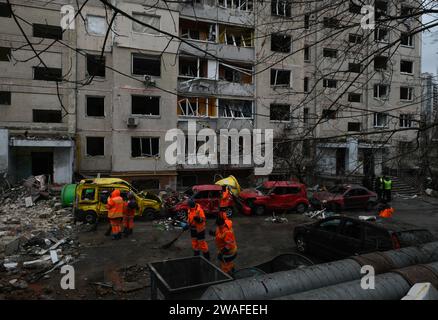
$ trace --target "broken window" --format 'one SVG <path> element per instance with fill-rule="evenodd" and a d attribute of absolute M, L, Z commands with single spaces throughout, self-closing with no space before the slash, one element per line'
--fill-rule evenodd
<path fill-rule="evenodd" d="M 0 17 L 6 17 L 10 18 L 12 15 L 11 6 L 9 4 L 5 3 L 0 3 Z"/>
<path fill-rule="evenodd" d="M 160 29 L 160 17 L 158 16 L 144 14 L 138 13 L 132 13 L 133 18 L 157 29 Z M 142 24 L 132 21 L 132 30 L 135 32 L 149 34 L 156 34 L 154 35 L 160 34 L 160 32 Z"/>
<path fill-rule="evenodd" d="M 361 123 L 359 122 L 348 122 L 348 131 L 358 132 L 361 131 Z"/>
<path fill-rule="evenodd" d="M 220 63 L 219 66 L 219 79 L 224 80 L 229 82 L 247 84 L 252 84 L 252 75 L 253 71 L 251 66 L 247 65 L 240 65 Z"/>
<path fill-rule="evenodd" d="M 400 87 L 400 100 L 411 101 L 413 100 L 413 88 L 409 87 Z"/>
<path fill-rule="evenodd" d="M 40 110 L 34 109 L 33 112 L 33 122 L 42 123 L 62 123 L 62 114 L 61 110 Z"/>
<path fill-rule="evenodd" d="M 388 124 L 388 116 L 386 113 L 382 113 L 376 112 L 378 113 L 374 113 L 374 119 L 373 123 L 374 127 L 386 127 Z"/>
<path fill-rule="evenodd" d="M 348 101 L 351 102 L 355 102 L 360 103 L 361 101 L 361 99 L 362 95 L 358 93 L 350 93 L 352 92 L 348 93 Z"/>
<path fill-rule="evenodd" d="M 105 142 L 105 138 L 103 137 L 86 137 L 86 155 L 89 156 L 104 156 L 104 152 L 105 146 L 104 148 Z"/>
<path fill-rule="evenodd" d="M 331 79 L 323 79 L 323 87 L 326 88 L 336 88 L 337 86 L 337 80 Z"/>
<path fill-rule="evenodd" d="M 383 99 L 387 99 L 389 94 L 389 86 L 387 85 L 379 84 L 375 84 L 374 87 L 374 97 L 376 98 Z"/>
<path fill-rule="evenodd" d="M 339 26 L 339 20 L 333 17 L 324 17 L 323 20 L 323 24 L 325 28 L 338 28 Z"/>
<path fill-rule="evenodd" d="M 216 24 L 208 23 L 200 21 L 193 21 L 184 19 L 180 19 L 180 35 L 182 38 L 195 40 L 215 42 L 216 40 Z"/>
<path fill-rule="evenodd" d="M 354 73 L 361 73 L 362 71 L 362 65 L 359 63 L 349 63 L 348 67 L 348 71 Z"/>
<path fill-rule="evenodd" d="M 335 49 L 323 48 L 323 56 L 326 57 L 333 58 L 337 58 L 337 50 Z"/>
<path fill-rule="evenodd" d="M 413 35 L 412 35 L 408 33 L 401 33 L 400 42 L 402 46 L 414 47 L 412 46 L 414 46 Z"/>
<path fill-rule="evenodd" d="M 304 29 L 308 30 L 309 28 L 310 30 L 310 16 L 309 14 L 305 14 L 304 17 Z"/>
<path fill-rule="evenodd" d="M 36 37 L 50 39 L 58 40 L 62 40 L 63 32 L 61 27 L 57 26 L 48 25 L 42 24 L 33 24 L 33 36 Z"/>
<path fill-rule="evenodd" d="M 289 70 L 283 70 L 271 69 L 271 75 L 270 80 L 271 86 L 282 86 L 289 87 L 290 85 L 291 71 Z"/>
<path fill-rule="evenodd" d="M 107 25 L 105 17 L 99 16 L 87 15 L 86 26 L 88 34 L 89 33 L 93 35 L 103 36 L 106 34 L 107 30 Z"/>
<path fill-rule="evenodd" d="M 351 43 L 358 44 L 362 43 L 363 39 L 363 36 L 362 35 L 354 34 L 349 34 L 349 42 Z"/>
<path fill-rule="evenodd" d="M 132 54 L 132 75 L 140 75 L 161 76 L 161 56 L 151 56 L 139 54 Z"/>
<path fill-rule="evenodd" d="M 0 91 L 0 105 L 11 105 L 11 92 L 4 91 Z"/>
<path fill-rule="evenodd" d="M 306 62 L 310 62 L 310 47 L 309 45 L 305 45 L 304 48 L 304 61 Z"/>
<path fill-rule="evenodd" d="M 401 73 L 405 73 L 412 74 L 413 72 L 413 61 L 401 60 L 400 65 L 400 71 Z"/>
<path fill-rule="evenodd" d="M 389 42 L 389 30 L 384 28 L 376 28 L 374 32 L 374 37 L 375 41 L 382 42 Z"/>
<path fill-rule="evenodd" d="M 336 112 L 337 114 L 336 110 L 327 109 L 323 109 L 322 112 L 322 118 L 325 119 L 330 119 L 328 120 L 336 119 Z"/>
<path fill-rule="evenodd" d="M 309 92 L 309 79 L 310 78 L 306 77 L 304 79 L 304 91 L 305 93 Z"/>
<path fill-rule="evenodd" d="M 291 49 L 291 36 L 286 35 L 282 34 L 271 34 L 271 50 L 275 52 L 289 53 Z"/>
<path fill-rule="evenodd" d="M 401 128 L 408 128 L 412 127 L 413 114 L 400 114 L 399 120 L 399 124 Z"/>
<path fill-rule="evenodd" d="M 383 16 L 383 17 L 387 15 L 388 11 L 388 3 L 385 1 L 375 1 L 375 19 L 378 19 Z"/>
<path fill-rule="evenodd" d="M 228 118 L 253 118 L 253 102 L 245 100 L 237 100 L 219 99 L 219 113 L 221 117 Z"/>
<path fill-rule="evenodd" d="M 224 44 L 231 45 L 239 47 L 253 47 L 253 33 L 252 29 L 235 27 L 225 26 L 221 25 L 219 29 L 219 42 Z"/>
<path fill-rule="evenodd" d="M 218 0 L 218 5 L 221 7 L 231 9 L 235 9 L 243 11 L 252 11 L 253 9 L 253 0 Z"/>
<path fill-rule="evenodd" d="M 1 47 L 0 48 L 0 61 L 10 61 L 11 53 L 11 48 Z"/>
<path fill-rule="evenodd" d="M 86 114 L 87 116 L 94 117 L 104 117 L 105 115 L 104 101 L 104 97 L 87 97 Z"/>
<path fill-rule="evenodd" d="M 84 188 L 81 193 L 81 200 L 89 201 L 93 201 L 95 200 L 96 190 L 95 188 Z"/>
<path fill-rule="evenodd" d="M 291 121 L 292 117 L 291 116 L 291 109 L 290 105 L 280 104 L 271 104 L 270 107 L 270 120 L 273 121 Z"/>
<path fill-rule="evenodd" d="M 155 157 L 159 156 L 159 138 L 151 137 L 132 137 L 131 140 L 131 156 L 134 157 Z"/>
<path fill-rule="evenodd" d="M 402 5 L 401 8 L 401 15 L 402 17 L 407 16 L 409 16 L 413 14 L 414 12 L 414 8 L 408 6 Z"/>
<path fill-rule="evenodd" d="M 160 114 L 160 97 L 152 96 L 145 96 L 133 95 L 132 98 L 132 111 L 131 111 L 133 115 L 150 115 L 159 116 Z"/>
<path fill-rule="evenodd" d="M 303 111 L 303 120 L 304 124 L 308 124 L 309 122 L 309 108 L 304 108 Z"/>
<path fill-rule="evenodd" d="M 271 5 L 271 14 L 274 15 L 287 17 L 291 17 L 291 2 L 288 0 L 272 0 Z"/>
<path fill-rule="evenodd" d="M 385 70 L 387 69 L 388 57 L 384 56 L 376 56 L 374 59 L 374 68 L 376 71 Z"/>
<path fill-rule="evenodd" d="M 62 81 L 62 69 L 58 68 L 53 68 L 37 67 L 33 67 L 34 71 L 34 80 L 56 81 Z"/>
<path fill-rule="evenodd" d="M 87 72 L 89 76 L 92 76 L 105 78 L 106 72 L 106 61 L 105 57 L 101 57 L 100 55 L 91 55 L 87 54 Z"/>
<path fill-rule="evenodd" d="M 357 14 L 361 14 L 361 6 L 357 4 L 350 0 L 349 5 L 349 12 L 352 13 Z"/>
<path fill-rule="evenodd" d="M 217 111 L 216 98 L 207 98 L 185 97 L 178 97 L 178 101 L 177 112 L 178 116 L 206 117 L 217 117 Z"/>

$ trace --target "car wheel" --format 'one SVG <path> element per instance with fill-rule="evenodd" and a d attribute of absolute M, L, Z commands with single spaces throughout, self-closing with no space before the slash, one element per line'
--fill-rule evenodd
<path fill-rule="evenodd" d="M 181 210 L 177 212 L 176 216 L 178 220 L 186 221 L 187 219 L 187 212 L 185 210 Z"/>
<path fill-rule="evenodd" d="M 264 215 L 265 211 L 265 207 L 263 206 L 256 206 L 254 209 L 255 214 L 259 216 Z"/>
<path fill-rule="evenodd" d="M 295 209 L 297 213 L 301 214 L 305 213 L 307 209 L 307 205 L 303 203 L 299 203 L 296 207 Z"/>
<path fill-rule="evenodd" d="M 306 253 L 308 251 L 307 244 L 305 241 L 303 236 L 302 235 L 298 235 L 296 239 L 296 243 L 297 249 L 300 253 Z"/>
<path fill-rule="evenodd" d="M 89 210 L 84 213 L 84 221 L 89 224 L 95 224 L 97 219 L 97 215 L 95 211 Z"/>
<path fill-rule="evenodd" d="M 156 215 L 155 211 L 152 209 L 145 209 L 143 212 L 143 216 L 146 221 L 151 221 L 155 219 Z"/>

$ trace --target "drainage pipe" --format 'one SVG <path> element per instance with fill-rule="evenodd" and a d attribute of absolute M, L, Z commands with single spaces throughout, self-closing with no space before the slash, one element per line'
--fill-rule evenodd
<path fill-rule="evenodd" d="M 376 252 L 353 257 L 347 259 L 306 267 L 302 269 L 297 269 L 258 276 L 251 278 L 241 279 L 209 287 L 201 297 L 202 300 L 243 300 L 272 299 L 297 293 L 360 279 L 364 275 L 360 273 L 362 265 L 371 265 L 374 267 L 376 274 L 382 274 L 394 269 L 407 267 L 407 266 L 438 261 L 438 242 L 433 242 L 417 247 L 408 247 L 400 249 L 383 252 Z"/>

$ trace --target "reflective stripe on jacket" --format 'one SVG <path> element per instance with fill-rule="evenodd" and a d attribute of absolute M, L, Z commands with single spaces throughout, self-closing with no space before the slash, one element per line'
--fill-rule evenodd
<path fill-rule="evenodd" d="M 190 225 L 191 229 L 196 229 L 197 233 L 204 231 L 206 226 L 206 219 L 204 211 L 200 205 L 196 204 L 194 208 L 189 208 L 188 219 L 188 224 Z M 198 216 L 201 220 L 201 222 L 197 222 L 193 219 Z"/>
<path fill-rule="evenodd" d="M 237 251 L 237 246 L 231 222 L 230 220 L 225 220 L 225 224 L 222 226 L 216 228 L 216 245 L 219 252 L 227 251 L 227 255 L 231 255 L 236 253 Z"/>
<path fill-rule="evenodd" d="M 110 198 L 109 198 L 107 202 L 108 214 L 108 218 L 110 219 L 119 218 L 123 217 L 125 204 L 123 199 L 120 195 L 120 190 L 115 189 L 112 193 Z"/>

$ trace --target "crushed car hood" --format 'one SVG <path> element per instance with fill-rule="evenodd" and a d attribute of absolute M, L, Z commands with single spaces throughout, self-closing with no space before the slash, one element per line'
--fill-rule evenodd
<path fill-rule="evenodd" d="M 314 192 L 312 196 L 316 199 L 321 201 L 323 200 L 330 201 L 342 199 L 342 195 L 340 194 L 335 194 L 325 191 L 321 191 L 323 192 Z"/>

